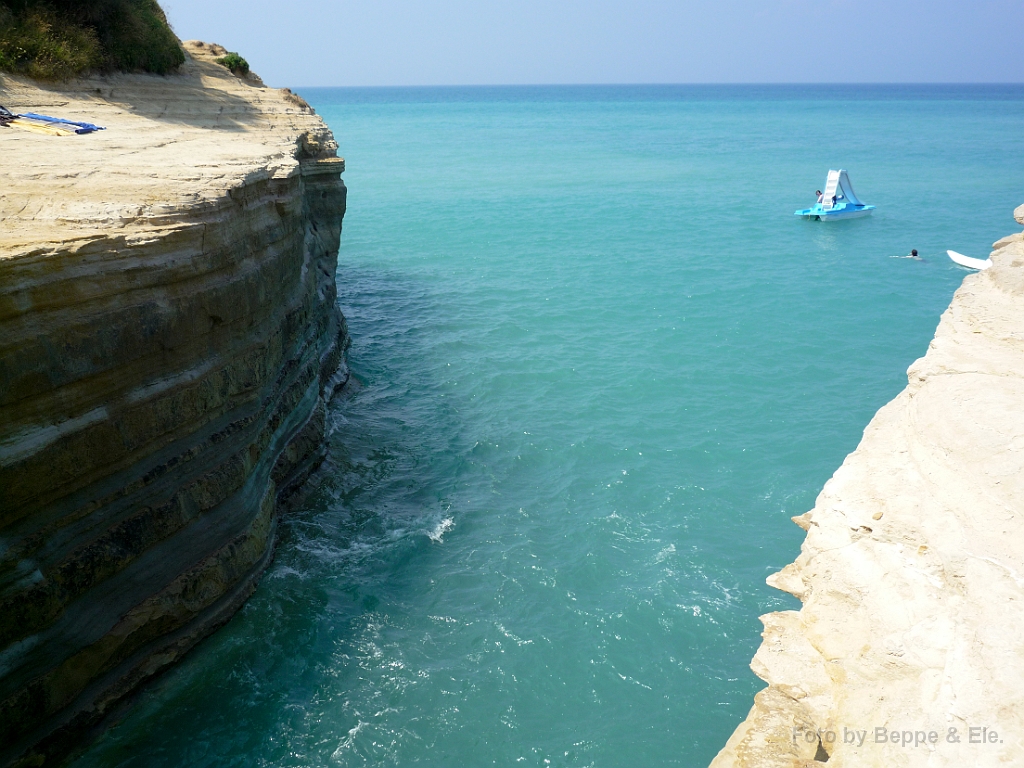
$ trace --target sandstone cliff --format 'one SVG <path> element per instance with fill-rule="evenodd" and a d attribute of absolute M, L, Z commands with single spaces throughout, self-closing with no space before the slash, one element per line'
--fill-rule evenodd
<path fill-rule="evenodd" d="M 273 552 L 276 502 L 302 483 L 320 460 L 325 402 L 343 375 L 344 323 L 336 307 L 335 269 L 346 193 L 333 136 L 300 98 L 234 76 L 213 61 L 215 48 L 191 42 L 181 74 L 167 77 L 139 75 L 94 78 L 51 89 L 0 75 L 0 105 L 103 124 L 108 130 L 85 136 L 57 137 L 0 127 L 0 709 L 0 765 L 38 765 L 66 753 L 138 685 L 167 666 L 229 617 L 250 594 Z"/>
<path fill-rule="evenodd" d="M 764 640 L 751 666 L 770 686 L 757 695 L 751 711 L 712 764 L 713 768 L 803 768 L 828 762 L 829 766 L 948 766 L 952 768 L 1019 765 L 1024 761 L 1024 488 L 1024 236 L 1017 234 L 996 242 L 990 270 L 967 276 L 941 320 L 926 356 L 910 366 L 908 387 L 872 419 L 860 444 L 822 490 L 812 511 L 793 519 L 808 532 L 799 558 L 768 582 L 800 598 L 802 609 L 764 615 Z M 1024 205 L 1015 214 L 1024 225 Z"/>

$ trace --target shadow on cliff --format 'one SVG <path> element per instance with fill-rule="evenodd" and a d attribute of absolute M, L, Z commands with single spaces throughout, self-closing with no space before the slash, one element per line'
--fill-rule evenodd
<path fill-rule="evenodd" d="M 244 130 L 265 118 L 248 99 L 220 89 L 204 88 L 196 79 L 185 76 L 136 76 L 128 83 L 97 84 L 94 88 L 97 94 L 129 111 L 153 120 L 188 125 L 192 127 L 225 130 Z M 135 81 L 142 78 L 159 82 L 140 84 Z"/>
<path fill-rule="evenodd" d="M 153 120 L 219 130 L 244 130 L 267 118 L 258 108 L 262 87 L 248 83 L 213 65 L 190 62 L 183 66 L 180 73 L 163 76 L 144 74 L 93 76 L 55 84 L 31 81 L 33 92 L 43 91 L 53 97 L 40 104 L 15 105 L 24 109 L 41 110 L 56 109 L 69 93 L 119 106 L 127 112 Z M 227 87 L 204 87 L 204 80 L 222 81 Z"/>
<path fill-rule="evenodd" d="M 132 75 L 105 78 L 110 90 L 105 95 L 108 100 L 122 104 L 128 109 L 151 119 L 203 128 L 227 130 L 240 130 L 266 120 L 267 115 L 260 110 L 260 91 L 265 90 L 261 80 L 253 73 L 237 76 L 218 63 L 217 55 L 227 52 L 218 46 L 185 42 L 186 60 L 176 74 L 165 76 Z M 103 92 L 103 85 L 98 85 L 99 91 Z"/>

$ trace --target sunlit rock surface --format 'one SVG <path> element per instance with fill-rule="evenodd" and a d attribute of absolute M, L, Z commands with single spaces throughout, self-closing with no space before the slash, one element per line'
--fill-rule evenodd
<path fill-rule="evenodd" d="M 264 88 L 257 78 L 238 79 L 212 60 L 223 49 L 188 42 L 189 60 L 176 76 L 117 75 L 44 88 L 18 78 L 0 76 L 0 103 L 15 112 L 36 112 L 104 125 L 105 132 L 62 138 L 0 127 L 0 764 L 32 764 L 63 755 L 91 733 L 108 710 L 229 618 L 251 592 L 273 552 L 277 504 L 304 482 L 320 461 L 325 402 L 345 375 L 342 356 L 348 338 L 336 302 L 335 273 L 346 191 L 340 177 L 344 166 L 328 128 L 302 100 L 288 92 Z"/>
<path fill-rule="evenodd" d="M 1024 282 L 1024 239 L 1019 233 L 997 241 L 989 270 L 967 276 L 940 322 L 926 356 L 910 366 L 908 388 L 875 415 L 858 446 L 822 490 L 812 511 L 794 520 L 808 533 L 797 561 L 769 579 L 769 583 L 801 598 L 802 610 L 764 615 L 764 640 L 751 666 L 770 686 L 758 695 L 748 716 L 712 764 L 713 768 L 791 768 L 817 765 L 892 768 L 896 766 L 1020 766 L 1024 752 Z M 1014 213 L 1024 225 L 1024 205 Z"/>

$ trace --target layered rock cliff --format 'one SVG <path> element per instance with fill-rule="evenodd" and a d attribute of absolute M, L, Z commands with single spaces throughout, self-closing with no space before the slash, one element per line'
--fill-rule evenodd
<path fill-rule="evenodd" d="M 120 75 L 46 89 L 17 78 L 0 76 L 0 102 L 13 111 L 46 113 L 107 126 L 104 132 L 63 138 L 0 127 L 0 693 L 0 765 L 38 765 L 65 754 L 141 683 L 169 665 L 230 616 L 250 594 L 273 552 L 277 503 L 305 480 L 321 458 L 325 403 L 344 376 L 342 356 L 348 338 L 336 302 L 335 273 L 346 190 L 334 139 L 321 119 L 292 93 L 264 88 L 257 78 L 239 79 L 213 61 L 217 49 L 191 42 L 181 74 L 170 76 Z"/>
<path fill-rule="evenodd" d="M 808 532 L 799 558 L 768 582 L 800 598 L 802 609 L 765 615 L 763 641 L 751 668 L 770 685 L 756 696 L 753 708 L 712 764 L 713 768 L 792 768 L 818 765 L 893 768 L 897 766 L 1006 766 L 1024 763 L 1024 379 L 1024 236 L 1017 234 L 995 243 L 991 269 L 966 277 L 943 316 L 927 354 L 910 367 L 907 388 L 872 419 L 861 442 L 822 490 L 812 511 L 793 519 Z M 1024 225 L 1024 205 L 1014 215 Z"/>

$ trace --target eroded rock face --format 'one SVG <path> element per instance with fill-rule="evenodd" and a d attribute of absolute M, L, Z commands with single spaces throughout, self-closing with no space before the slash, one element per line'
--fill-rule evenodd
<path fill-rule="evenodd" d="M 1024 752 L 1024 462 L 1024 240 L 1019 233 L 996 242 L 990 269 L 967 277 L 943 316 L 926 356 L 910 366 L 908 387 L 872 419 L 860 444 L 822 490 L 812 511 L 794 520 L 808 532 L 799 558 L 768 582 L 802 600 L 802 610 L 764 615 L 764 640 L 751 666 L 770 686 L 759 694 L 750 713 L 712 764 L 713 768 L 803 768 L 816 765 L 892 768 L 896 766 L 1019 766 Z M 1024 205 L 1015 214 L 1024 224 Z"/>
<path fill-rule="evenodd" d="M 321 459 L 325 403 L 344 376 L 345 326 L 336 304 L 335 270 L 346 194 L 334 138 L 300 98 L 236 77 L 212 61 L 211 47 L 190 43 L 190 59 L 179 76 L 115 76 L 44 89 L 18 78 L 0 77 L 0 102 L 15 112 L 34 111 L 105 125 L 106 132 L 61 138 L 0 127 L 0 550 L 0 765 L 28 765 L 61 756 L 87 736 L 110 708 L 224 622 L 250 594 L 273 552 L 277 503 L 306 480 Z"/>

